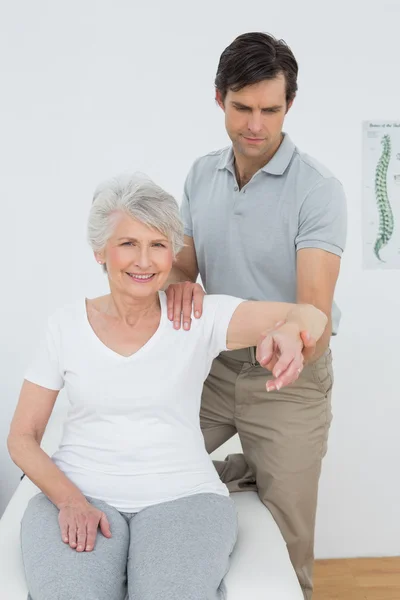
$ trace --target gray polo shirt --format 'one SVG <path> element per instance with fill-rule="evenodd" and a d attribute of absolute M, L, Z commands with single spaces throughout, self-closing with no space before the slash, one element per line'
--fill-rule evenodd
<path fill-rule="evenodd" d="M 286 133 L 280 147 L 269 163 L 257 172 L 246 186 L 239 190 L 233 164 L 234 159 L 232 147 L 212 152 L 196 160 L 186 179 L 181 210 L 186 235 L 193 237 L 201 279 L 207 293 L 231 295 L 248 299 L 296 302 L 296 252 L 303 248 L 318 248 L 340 256 L 344 249 L 346 237 L 346 199 L 341 183 L 322 165 L 299 150 Z M 339 308 L 334 304 L 332 313 L 333 333 L 337 333 L 340 317 Z"/>

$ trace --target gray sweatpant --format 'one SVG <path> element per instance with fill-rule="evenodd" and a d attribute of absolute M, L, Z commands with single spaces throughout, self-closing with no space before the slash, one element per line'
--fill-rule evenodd
<path fill-rule="evenodd" d="M 21 546 L 27 584 L 30 593 L 29 600 L 125 600 L 129 592 L 129 600 L 220 600 L 226 597 L 223 580 L 229 566 L 229 557 L 235 545 L 237 533 L 237 518 L 234 503 L 230 498 L 215 494 L 199 494 L 149 507 L 135 514 L 121 513 L 103 501 L 87 498 L 92 504 L 105 513 L 110 524 L 112 538 L 107 539 L 98 531 L 95 548 L 92 552 L 78 552 L 62 542 L 58 520 L 58 509 L 41 493 L 31 499 L 23 517 L 21 527 Z"/>

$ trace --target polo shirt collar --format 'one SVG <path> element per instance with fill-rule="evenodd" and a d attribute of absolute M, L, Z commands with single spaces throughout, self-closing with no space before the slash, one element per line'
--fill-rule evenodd
<path fill-rule="evenodd" d="M 288 134 L 284 133 L 284 137 L 280 146 L 275 154 L 272 158 L 261 170 L 266 173 L 276 175 L 282 175 L 290 164 L 295 148 L 295 146 Z M 234 155 L 232 145 L 222 152 L 218 165 L 218 170 L 228 169 L 233 172 Z"/>
<path fill-rule="evenodd" d="M 233 172 L 234 157 L 233 150 L 232 146 L 229 147 L 225 148 L 222 152 L 220 158 L 218 162 L 218 170 L 221 170 L 228 169 Z"/>
<path fill-rule="evenodd" d="M 295 149 L 295 145 L 289 137 L 288 134 L 284 133 L 284 136 L 281 144 L 276 152 L 272 158 L 261 170 L 269 174 L 278 175 L 282 175 L 286 170 L 290 163 Z"/>

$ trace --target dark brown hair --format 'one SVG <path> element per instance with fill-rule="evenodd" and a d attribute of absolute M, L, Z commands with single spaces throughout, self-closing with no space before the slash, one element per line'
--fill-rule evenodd
<path fill-rule="evenodd" d="M 238 91 L 246 86 L 254 84 L 264 80 L 270 80 L 275 78 L 280 74 L 284 75 L 286 82 L 286 98 L 287 104 L 294 99 L 297 89 L 298 64 L 291 50 L 283 40 L 278 40 L 271 35 L 259 32 L 241 34 L 222 53 L 219 62 L 215 82 L 216 89 L 220 92 L 224 102 L 228 90 Z"/>

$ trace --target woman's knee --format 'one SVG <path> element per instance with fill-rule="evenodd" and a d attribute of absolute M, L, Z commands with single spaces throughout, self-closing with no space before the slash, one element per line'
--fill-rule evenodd
<path fill-rule="evenodd" d="M 123 516 L 106 504 L 100 508 L 106 513 L 110 524 L 112 537 L 108 539 L 98 529 L 95 548 L 92 552 L 78 552 L 62 541 L 58 518 L 59 511 L 43 493 L 32 498 L 28 505 L 21 523 L 21 545 L 27 585 L 34 600 L 72 600 L 72 598 L 85 598 L 85 600 L 108 600 L 112 598 L 124 600 L 126 591 L 126 570 L 129 542 L 129 528 Z"/>
<path fill-rule="evenodd" d="M 131 597 L 143 600 L 163 600 L 167 598 L 184 597 L 193 600 L 217 599 L 222 598 L 223 579 L 229 567 L 229 557 L 235 544 L 237 532 L 237 518 L 235 506 L 230 498 L 213 494 L 201 494 L 146 509 L 131 520 L 131 559 L 128 566 L 128 577 Z"/>
<path fill-rule="evenodd" d="M 75 600 L 79 599 L 90 600 L 120 600 L 126 600 L 126 584 L 124 583 L 117 586 L 102 585 L 101 582 L 96 582 L 94 577 L 91 586 L 83 585 L 79 585 L 79 582 L 75 582 L 72 586 L 67 586 L 61 582 L 48 585 L 44 588 L 36 589 L 28 596 L 28 600 Z"/>
<path fill-rule="evenodd" d="M 59 530 L 58 521 L 58 510 L 43 493 L 39 493 L 30 499 L 27 506 L 21 521 L 21 536 L 22 552 L 26 551 L 34 550 L 43 538 L 50 535 L 54 540 Z"/>
<path fill-rule="evenodd" d="M 58 510 L 51 502 L 44 493 L 40 492 L 31 498 L 30 499 L 25 510 L 22 521 L 30 521 L 34 517 L 44 514 L 48 517 L 52 513 L 57 514 Z"/>

